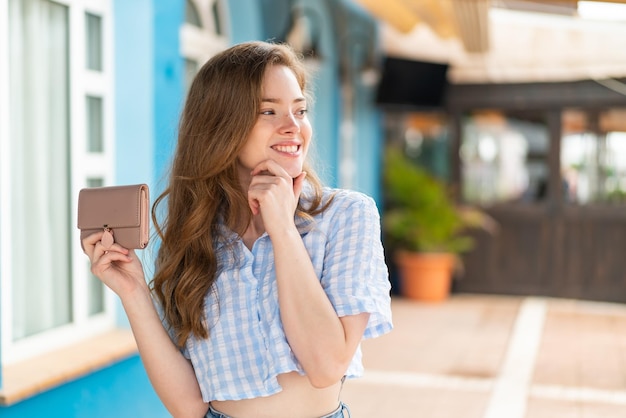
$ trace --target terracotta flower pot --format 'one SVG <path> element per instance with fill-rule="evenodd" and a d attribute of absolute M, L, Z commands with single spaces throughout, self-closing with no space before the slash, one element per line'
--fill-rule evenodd
<path fill-rule="evenodd" d="M 399 271 L 401 294 L 409 298 L 420 301 L 435 302 L 446 300 L 450 292 L 453 268 L 456 260 L 454 254 L 442 253 L 416 253 L 404 251 L 398 251 L 395 256 L 395 261 Z"/>

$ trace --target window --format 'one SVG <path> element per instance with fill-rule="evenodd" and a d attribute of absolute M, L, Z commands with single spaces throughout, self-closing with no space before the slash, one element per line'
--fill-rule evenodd
<path fill-rule="evenodd" d="M 86 186 L 109 184 L 113 175 L 111 61 L 108 57 L 111 19 L 111 0 L 0 0 L 0 16 L 8 10 L 8 31 L 0 35 L 0 63 L 0 85 L 8 91 L 0 101 L 0 208 L 0 260 L 2 339 L 3 363 L 12 362 L 80 339 L 113 326 L 111 299 L 99 281 L 89 276 L 88 261 L 80 249 L 75 214 L 78 190 Z"/>
<path fill-rule="evenodd" d="M 448 121 L 445 113 L 434 112 L 390 112 L 385 115 L 385 136 L 389 143 L 402 148 L 407 158 L 441 180 L 446 182 L 450 180 L 449 145 Z"/>
<path fill-rule="evenodd" d="M 461 147 L 462 192 L 464 202 L 486 205 L 509 202 L 539 202 L 544 200 L 547 194 L 548 172 L 549 133 L 546 122 L 540 115 L 526 114 L 508 114 L 495 110 L 474 111 L 462 120 Z"/>
<path fill-rule="evenodd" d="M 181 28 L 181 54 L 184 58 L 185 78 L 185 91 L 188 91 L 190 84 L 198 70 L 208 59 L 228 46 L 228 39 L 225 31 L 226 13 L 225 0 L 186 0 L 185 11 L 185 22 Z"/>
<path fill-rule="evenodd" d="M 571 204 L 614 203 L 626 203 L 626 109 L 613 109 L 600 112 L 587 112 L 575 109 L 567 109 L 562 115 L 561 162 L 561 172 L 563 181 L 565 201 Z"/>

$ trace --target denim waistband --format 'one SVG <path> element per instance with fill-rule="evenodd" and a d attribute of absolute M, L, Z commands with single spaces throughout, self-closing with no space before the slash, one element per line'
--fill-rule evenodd
<path fill-rule="evenodd" d="M 350 418 L 351 416 L 350 411 L 347 405 L 340 401 L 338 408 L 334 411 L 319 418 Z M 233 418 L 216 410 L 211 406 L 209 406 L 209 410 L 205 416 L 205 418 Z"/>

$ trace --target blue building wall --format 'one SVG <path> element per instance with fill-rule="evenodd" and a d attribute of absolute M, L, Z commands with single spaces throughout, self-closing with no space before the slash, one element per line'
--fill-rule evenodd
<path fill-rule="evenodd" d="M 152 57 L 155 49 L 154 28 L 156 23 L 153 19 L 153 0 L 136 0 L 130 1 L 114 0 L 114 27 L 115 61 L 114 65 L 115 83 L 115 114 L 116 126 L 115 130 L 116 152 L 116 184 L 130 184 L 142 182 L 151 183 L 154 169 L 153 156 L 155 152 L 154 100 L 154 84 L 155 77 Z"/>
<path fill-rule="evenodd" d="M 336 23 L 341 32 L 336 34 L 335 45 L 339 46 L 334 55 L 342 58 L 342 85 L 350 85 L 353 96 L 351 110 L 354 133 L 352 151 L 355 164 L 355 174 L 350 187 L 372 196 L 382 207 L 382 197 L 380 181 L 384 140 L 381 113 L 374 103 L 377 82 L 376 77 L 380 62 L 377 25 L 370 15 L 353 2 L 344 0 L 338 2 L 327 0 L 328 3 L 342 6 L 334 13 L 340 17 Z M 342 97 L 343 108 L 345 111 L 348 98 Z M 347 116 L 343 114 L 338 117 L 336 123 Z"/>
<path fill-rule="evenodd" d="M 263 40 L 264 32 L 261 12 L 264 5 L 264 0 L 228 0 L 230 37 L 231 44 L 235 44 L 248 41 L 257 40 Z"/>
<path fill-rule="evenodd" d="M 178 119 L 182 108 L 184 97 L 184 72 L 183 61 L 180 54 L 180 41 L 179 32 L 184 19 L 185 2 L 181 0 L 170 0 L 166 1 L 152 0 L 154 9 L 154 27 L 153 38 L 154 46 L 153 53 L 150 58 L 151 72 L 154 82 L 152 87 L 154 92 L 154 99 L 150 109 L 154 118 L 153 122 L 155 151 L 154 155 L 155 179 L 155 187 L 153 187 L 153 198 L 164 186 L 164 180 L 165 172 L 175 148 Z"/>
<path fill-rule="evenodd" d="M 116 156 L 116 183 L 149 182 L 153 199 L 162 190 L 170 159 L 175 146 L 178 121 L 184 98 L 184 70 L 180 50 L 179 30 L 184 18 L 184 0 L 114 0 Z M 138 355 L 134 356 L 8 407 L 0 407 L 0 418 L 46 417 L 51 418 L 87 417 L 92 418 L 170 417 L 153 391 Z M 338 69 L 340 62 L 339 36 L 332 23 L 333 7 L 343 0 L 326 0 L 305 3 L 322 16 L 321 47 L 323 59 L 311 82 L 316 99 L 311 114 L 315 134 L 313 151 L 319 163 L 317 169 L 324 182 L 331 186 L 339 186 L 340 137 L 339 132 L 342 113 L 341 77 Z M 356 122 L 358 181 L 355 188 L 378 198 L 379 161 L 381 144 L 379 115 L 371 104 L 372 88 L 356 83 L 354 116 Z M 276 37 L 271 30 L 276 24 L 267 17 L 278 14 L 263 14 L 263 7 L 272 7 L 272 0 L 228 0 L 231 44 L 255 39 L 266 40 Z M 129 327 L 124 312 L 118 303 L 118 326 Z M 356 15 L 355 24 L 363 23 L 363 17 Z"/>
<path fill-rule="evenodd" d="M 336 32 L 333 23 L 332 14 L 333 10 L 326 1 L 306 3 L 306 6 L 319 16 L 320 31 L 319 48 L 320 59 L 317 64 L 317 69 L 309 80 L 315 99 L 311 107 L 310 115 L 313 127 L 312 159 L 315 163 L 314 166 L 322 180 L 327 185 L 335 187 L 339 186 L 339 132 L 341 116 L 341 104 L 340 97 L 341 91 L 338 67 L 339 63 Z"/>
<path fill-rule="evenodd" d="M 147 183 L 154 192 L 155 156 L 158 150 L 154 135 L 158 128 L 155 124 L 154 104 L 155 100 L 155 74 L 153 60 L 154 53 L 156 21 L 153 0 L 137 0 L 133 1 L 115 0 L 114 5 L 115 83 L 115 104 L 116 184 L 126 184 Z M 117 325 L 121 327 L 129 327 L 127 320 L 120 302 L 116 298 L 117 308 Z"/>
<path fill-rule="evenodd" d="M 112 418 L 137 418 L 141 417 L 166 418 L 171 416 L 164 408 L 151 387 L 140 360 L 137 355 L 133 357 L 97 371 L 83 378 L 69 382 L 7 408 L 0 408 L 0 417 L 5 418 Z"/>

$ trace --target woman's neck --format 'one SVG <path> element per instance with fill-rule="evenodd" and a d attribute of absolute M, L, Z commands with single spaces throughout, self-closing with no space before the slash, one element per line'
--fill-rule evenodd
<path fill-rule="evenodd" d="M 252 217 L 251 221 L 243 235 L 242 239 L 247 247 L 251 250 L 253 246 L 257 239 L 265 233 L 265 229 L 263 223 L 261 215 L 257 214 Z"/>

